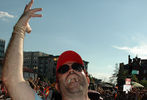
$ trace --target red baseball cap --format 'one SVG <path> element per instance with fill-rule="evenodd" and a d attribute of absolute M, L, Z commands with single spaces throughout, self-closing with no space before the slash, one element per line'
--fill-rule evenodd
<path fill-rule="evenodd" d="M 77 63 L 82 64 L 84 66 L 83 60 L 82 59 L 80 55 L 74 51 L 70 50 L 63 52 L 59 57 L 57 62 L 56 71 L 56 81 L 57 79 L 57 72 L 59 68 L 67 62 L 72 61 L 73 61 Z"/>

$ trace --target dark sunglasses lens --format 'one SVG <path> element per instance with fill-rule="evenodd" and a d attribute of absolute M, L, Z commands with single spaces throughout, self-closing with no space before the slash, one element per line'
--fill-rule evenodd
<path fill-rule="evenodd" d="M 64 65 L 62 66 L 58 69 L 58 73 L 64 74 L 65 73 L 69 70 L 69 66 L 68 65 Z"/>
<path fill-rule="evenodd" d="M 81 64 L 75 63 L 72 65 L 72 69 L 77 70 L 75 71 L 81 72 L 83 70 L 83 66 Z"/>

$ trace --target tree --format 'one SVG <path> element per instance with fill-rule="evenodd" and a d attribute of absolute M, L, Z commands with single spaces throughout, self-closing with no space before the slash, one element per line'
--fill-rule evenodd
<path fill-rule="evenodd" d="M 141 80 L 140 82 L 146 89 L 147 87 L 147 80 Z"/>
<path fill-rule="evenodd" d="M 125 79 L 129 77 L 129 75 L 128 70 L 126 70 L 124 69 L 124 65 L 122 65 L 124 64 L 120 65 L 118 74 L 117 75 L 117 83 L 119 87 L 120 90 L 125 83 Z"/>
<path fill-rule="evenodd" d="M 135 76 L 137 75 L 132 74 L 131 77 L 132 81 L 134 81 L 138 83 L 139 83 L 139 81 L 137 77 Z"/>
<path fill-rule="evenodd" d="M 110 78 L 109 77 L 109 82 L 113 84 L 116 84 L 117 82 L 117 77 L 119 69 L 118 64 L 116 62 L 114 72 Z"/>

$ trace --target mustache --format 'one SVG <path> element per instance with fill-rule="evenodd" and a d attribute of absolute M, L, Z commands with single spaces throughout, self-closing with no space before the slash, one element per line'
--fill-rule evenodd
<path fill-rule="evenodd" d="M 79 78 L 80 76 L 80 75 L 74 72 L 70 73 L 69 73 L 66 78 L 66 81 L 69 76 L 74 74 L 78 76 Z"/>

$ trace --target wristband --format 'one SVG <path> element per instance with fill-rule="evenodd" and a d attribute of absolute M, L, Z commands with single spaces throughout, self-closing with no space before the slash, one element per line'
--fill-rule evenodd
<path fill-rule="evenodd" d="M 14 28 L 13 34 L 14 33 L 18 36 L 19 36 L 24 39 L 25 36 L 26 26 L 23 26 L 15 25 Z"/>

